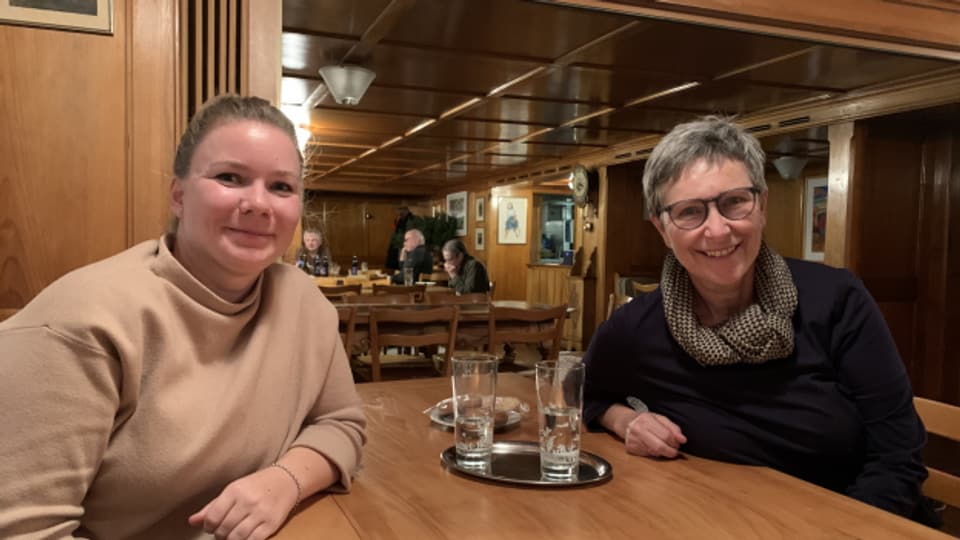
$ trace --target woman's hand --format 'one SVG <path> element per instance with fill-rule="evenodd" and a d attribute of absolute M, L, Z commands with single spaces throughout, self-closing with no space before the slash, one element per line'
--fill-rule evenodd
<path fill-rule="evenodd" d="M 292 478 L 280 467 L 268 467 L 254 473 L 238 479 L 231 483 L 212 501 L 188 519 L 190 525 L 202 528 L 205 532 L 213 534 L 219 540 L 266 539 L 279 529 L 297 502 L 298 488 Z"/>
<path fill-rule="evenodd" d="M 456 277 L 457 273 L 457 268 L 456 263 L 444 262 L 444 269 L 451 279 L 452 278 Z"/>
<path fill-rule="evenodd" d="M 619 404 L 615 404 L 608 408 L 599 420 L 602 425 L 622 438 L 628 453 L 646 457 L 676 458 L 679 454 L 679 447 L 688 441 L 678 426 L 664 416 L 649 412 L 638 413 L 632 409 Z"/>
<path fill-rule="evenodd" d="M 687 441 L 680 428 L 666 417 L 655 413 L 646 412 L 639 414 L 627 424 L 624 435 L 625 445 L 628 453 L 646 457 L 676 458 L 679 454 L 679 447 Z"/>

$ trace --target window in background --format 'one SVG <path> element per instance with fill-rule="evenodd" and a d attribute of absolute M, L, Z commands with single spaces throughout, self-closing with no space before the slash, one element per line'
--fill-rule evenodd
<path fill-rule="evenodd" d="M 534 196 L 539 219 L 538 228 L 539 237 L 538 264 L 571 264 L 574 247 L 574 215 L 575 207 L 572 197 L 567 195 L 538 194 Z"/>

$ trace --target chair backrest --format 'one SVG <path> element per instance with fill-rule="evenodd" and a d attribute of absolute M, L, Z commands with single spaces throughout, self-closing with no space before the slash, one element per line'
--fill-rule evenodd
<path fill-rule="evenodd" d="M 355 306 L 339 305 L 336 307 L 339 318 L 339 328 L 341 339 L 348 358 L 352 355 L 352 346 L 354 337 L 357 308 Z"/>
<path fill-rule="evenodd" d="M 550 348 L 546 359 L 558 359 L 564 324 L 567 314 L 567 304 L 543 309 L 535 308 L 526 309 L 522 308 L 500 307 L 491 304 L 488 322 L 488 353 L 497 354 L 498 349 L 502 344 L 531 343 L 542 344 L 550 341 Z"/>
<path fill-rule="evenodd" d="M 358 283 L 357 284 L 330 286 L 319 286 L 319 288 L 324 295 L 331 301 L 342 301 L 345 296 L 356 295 L 360 295 L 362 292 L 362 285 Z"/>
<path fill-rule="evenodd" d="M 645 294 L 651 293 L 659 288 L 659 283 L 645 283 L 636 281 L 632 281 L 631 281 L 632 294 L 628 295 L 633 297 Z"/>
<path fill-rule="evenodd" d="M 427 308 L 392 308 L 374 307 L 370 309 L 369 320 L 371 367 L 371 379 L 379 382 L 381 375 L 380 352 L 383 347 L 393 346 L 404 347 L 419 347 L 431 345 L 441 345 L 445 346 L 443 371 L 445 375 L 450 375 L 451 371 L 450 357 L 454 349 L 458 324 L 459 306 L 452 305 Z"/>
<path fill-rule="evenodd" d="M 914 405 L 928 432 L 951 440 L 960 443 L 960 407 L 919 397 L 914 397 Z M 929 475 L 923 486 L 923 494 L 955 507 L 960 507 L 960 477 L 954 475 L 938 469 L 928 467 Z"/>
<path fill-rule="evenodd" d="M 490 302 L 490 295 L 487 293 L 470 293 L 458 295 L 452 290 L 446 291 L 432 291 L 426 292 L 426 301 L 428 304 L 441 305 L 454 304 L 458 305 L 463 304 L 481 304 Z"/>
<path fill-rule="evenodd" d="M 402 293 L 400 294 L 382 294 L 374 295 L 368 294 L 354 295 L 350 295 L 343 297 L 344 302 L 350 304 L 415 304 L 415 298 L 413 294 L 409 293 Z"/>
<path fill-rule="evenodd" d="M 416 302 L 423 301 L 425 294 L 426 288 L 425 284 L 407 286 L 401 285 L 395 285 L 379 284 L 375 283 L 373 286 L 373 295 L 406 293 L 413 294 Z"/>
<path fill-rule="evenodd" d="M 610 293 L 608 300 L 608 304 L 606 316 L 606 319 L 609 319 L 614 311 L 618 308 L 623 306 L 630 302 L 634 298 L 631 296 L 626 296 L 626 295 L 618 297 L 615 293 Z"/>

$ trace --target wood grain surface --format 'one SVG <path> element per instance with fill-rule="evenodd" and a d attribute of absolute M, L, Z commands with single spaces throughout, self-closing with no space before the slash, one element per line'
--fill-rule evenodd
<path fill-rule="evenodd" d="M 933 539 L 950 537 L 894 515 L 766 468 L 733 465 L 687 456 L 670 462 L 627 456 L 620 441 L 605 433 L 584 433 L 583 449 L 602 456 L 613 465 L 613 477 L 609 482 L 587 488 L 533 489 L 476 481 L 445 469 L 440 463 L 439 454 L 454 443 L 452 433 L 432 425 L 421 411 L 449 395 L 449 381 L 443 378 L 359 384 L 368 421 L 368 440 L 362 469 L 350 494 L 331 496 L 354 529 L 344 531 L 342 518 L 330 510 L 329 497 L 309 502 L 276 536 L 282 539 L 307 538 L 420 539 L 545 538 L 558 539 L 671 538 L 754 539 L 793 538 Z M 516 374 L 500 374 L 497 394 L 519 396 L 535 409 L 533 380 Z M 495 435 L 495 440 L 536 440 L 536 414 L 532 414 L 515 429 Z"/>

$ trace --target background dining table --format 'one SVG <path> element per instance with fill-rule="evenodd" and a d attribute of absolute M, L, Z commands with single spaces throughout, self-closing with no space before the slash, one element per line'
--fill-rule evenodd
<path fill-rule="evenodd" d="M 948 539 L 953 537 L 768 468 L 718 462 L 687 455 L 675 460 L 656 460 L 627 455 L 621 441 L 607 433 L 583 432 L 582 448 L 607 460 L 612 466 L 612 477 L 608 482 L 582 487 L 524 487 L 478 480 L 444 468 L 439 455 L 454 443 L 452 431 L 433 423 L 423 411 L 450 395 L 449 378 L 433 378 L 358 384 L 368 423 L 363 465 L 349 494 L 319 495 L 305 501 L 277 535 L 277 539 L 474 539 L 497 538 L 522 539 L 708 538 L 715 539 L 832 538 L 881 540 L 892 539 Z M 516 396 L 530 404 L 531 413 L 511 430 L 495 433 L 495 441 L 537 441 L 537 427 L 534 379 L 514 373 L 500 373 L 497 385 L 498 396 Z"/>

